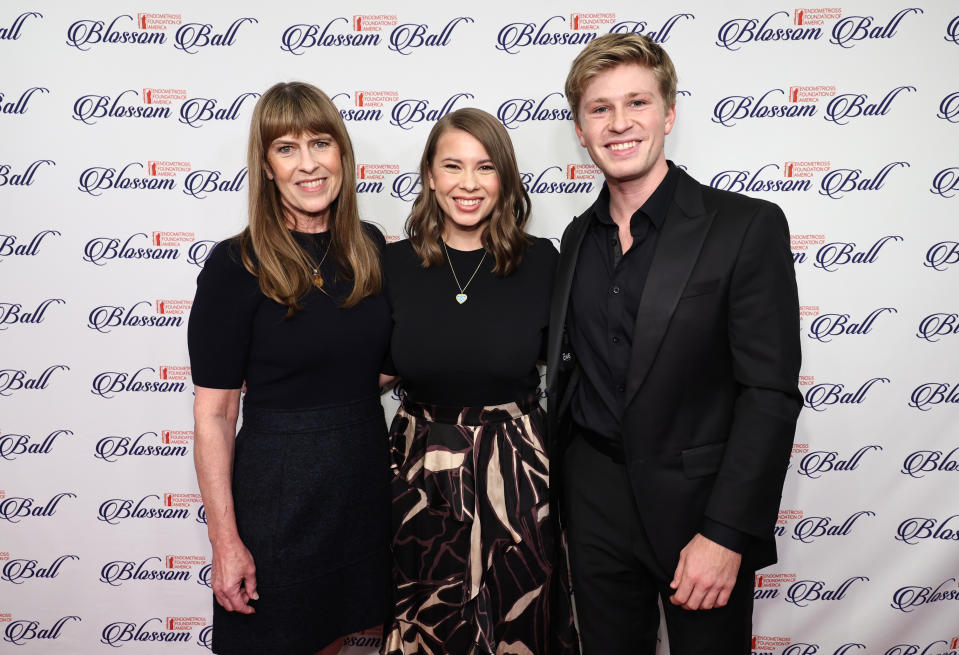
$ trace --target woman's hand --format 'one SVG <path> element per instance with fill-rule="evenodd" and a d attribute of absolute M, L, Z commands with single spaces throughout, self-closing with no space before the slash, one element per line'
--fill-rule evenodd
<path fill-rule="evenodd" d="M 206 512 L 208 533 L 213 550 L 213 561 L 211 571 L 211 584 L 217 601 L 225 610 L 251 614 L 255 611 L 247 602 L 257 599 L 256 590 L 255 565 L 251 554 L 240 539 L 236 525 L 231 482 L 233 466 L 235 431 L 239 409 L 240 389 L 226 390 L 195 386 L 194 415 L 195 420 L 194 457 L 198 483 Z"/>
<path fill-rule="evenodd" d="M 217 602 L 228 611 L 249 614 L 255 613 L 254 608 L 248 604 L 250 600 L 258 600 L 256 585 L 255 566 L 252 555 L 239 539 L 214 547 L 211 577 L 211 585 Z"/>

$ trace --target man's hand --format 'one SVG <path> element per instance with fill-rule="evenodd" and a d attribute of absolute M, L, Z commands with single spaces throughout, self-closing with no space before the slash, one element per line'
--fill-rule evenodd
<path fill-rule="evenodd" d="M 237 540 L 229 544 L 215 548 L 211 574 L 211 584 L 216 600 L 224 609 L 245 614 L 252 614 L 256 610 L 248 604 L 250 600 L 258 600 L 256 589 L 255 566 L 251 554 L 242 543 Z"/>
<path fill-rule="evenodd" d="M 670 585 L 675 591 L 670 598 L 671 603 L 689 610 L 709 609 L 725 606 L 735 584 L 741 562 L 741 555 L 697 533 L 689 543 L 682 549 L 677 567 Z"/>

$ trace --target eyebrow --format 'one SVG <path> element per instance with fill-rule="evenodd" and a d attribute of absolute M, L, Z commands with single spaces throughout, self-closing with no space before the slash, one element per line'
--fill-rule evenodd
<path fill-rule="evenodd" d="M 642 96 L 650 96 L 655 93 L 652 91 L 633 91 L 626 93 L 623 97 L 627 100 Z M 590 98 L 585 100 L 586 103 L 606 103 L 610 102 L 610 99 L 605 97 L 599 97 L 595 98 Z"/>
<path fill-rule="evenodd" d="M 453 157 L 445 157 L 438 161 L 443 162 L 450 162 L 459 164 L 463 164 L 463 161 L 457 158 Z M 476 163 L 480 164 L 489 163 L 494 163 L 490 157 L 486 159 L 480 160 Z"/>
<path fill-rule="evenodd" d="M 289 138 L 284 135 L 273 140 L 270 145 L 285 144 L 294 144 L 298 141 L 299 137 L 293 138 Z M 332 135 L 325 133 L 311 135 L 308 140 L 312 141 L 317 140 L 324 140 L 335 141 Z"/>

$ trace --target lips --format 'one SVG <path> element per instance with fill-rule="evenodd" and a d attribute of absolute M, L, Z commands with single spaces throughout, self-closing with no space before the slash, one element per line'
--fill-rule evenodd
<path fill-rule="evenodd" d="M 459 208 L 466 211 L 471 211 L 478 207 L 482 202 L 482 198 L 466 198 L 454 197 L 454 200 Z"/>

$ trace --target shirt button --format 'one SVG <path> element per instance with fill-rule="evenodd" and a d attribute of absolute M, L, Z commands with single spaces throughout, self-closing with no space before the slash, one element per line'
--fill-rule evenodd
<path fill-rule="evenodd" d="M 617 386 L 619 392 L 624 392 L 626 387 L 625 388 L 625 384 L 621 384 Z"/>
<path fill-rule="evenodd" d="M 618 336 L 613 336 L 612 339 L 612 341 L 614 344 L 619 343 L 620 340 Z"/>
<path fill-rule="evenodd" d="M 613 294 L 619 294 L 620 292 L 620 287 L 616 286 L 613 286 L 612 289 L 611 288 Z"/>

